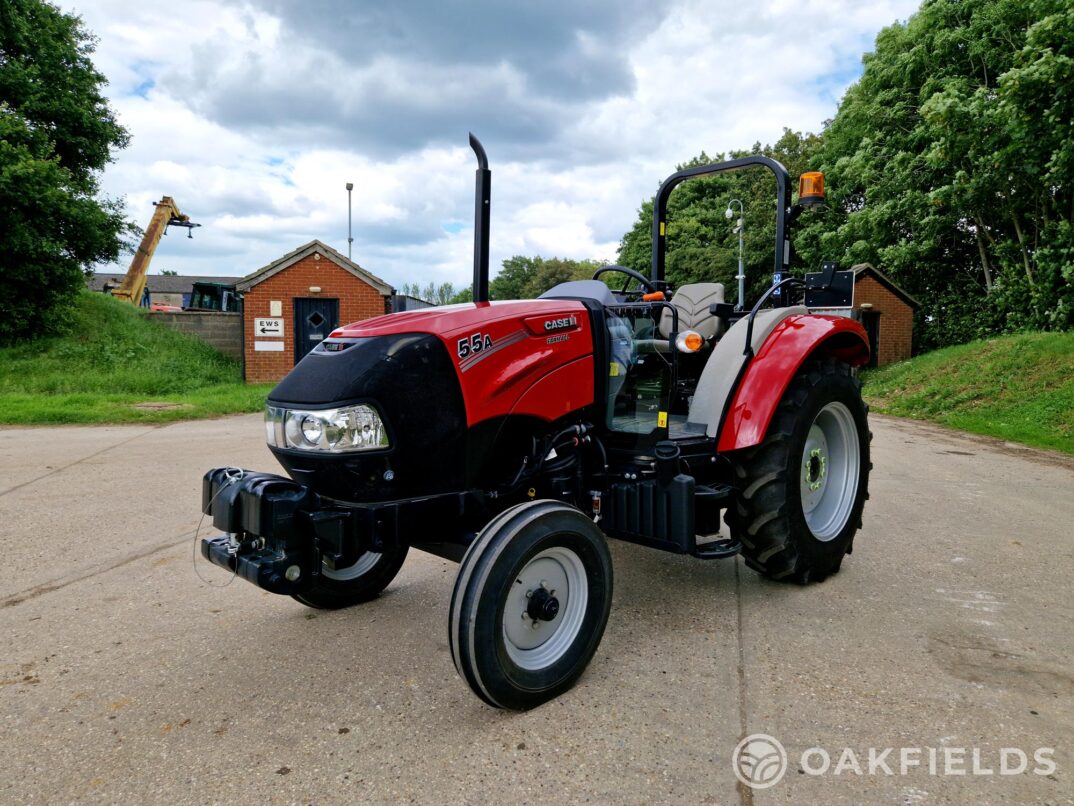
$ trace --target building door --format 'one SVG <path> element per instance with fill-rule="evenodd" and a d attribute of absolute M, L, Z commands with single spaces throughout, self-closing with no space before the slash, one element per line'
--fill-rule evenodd
<path fill-rule="evenodd" d="M 339 299 L 319 298 L 294 298 L 294 336 L 295 364 L 299 361 L 339 325 Z"/>
<path fill-rule="evenodd" d="M 880 312 L 873 310 L 861 310 L 861 323 L 866 332 L 869 341 L 870 349 L 870 357 L 868 366 L 874 368 L 878 366 L 878 360 L 880 344 Z"/>

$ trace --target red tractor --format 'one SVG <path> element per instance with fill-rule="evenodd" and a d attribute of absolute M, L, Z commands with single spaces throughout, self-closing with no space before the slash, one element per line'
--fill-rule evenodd
<path fill-rule="evenodd" d="M 788 171 L 776 161 L 757 156 L 680 171 L 664 181 L 655 199 L 651 277 L 620 266 L 601 267 L 592 280 L 566 282 L 529 301 L 488 302 L 488 232 L 491 177 L 483 147 L 470 135 L 478 162 L 473 303 L 392 314 L 339 328 L 307 355 L 269 395 L 265 419 L 267 442 L 290 478 L 229 468 L 212 469 L 204 476 L 202 508 L 223 534 L 201 542 L 204 557 L 261 587 L 315 608 L 340 608 L 371 600 L 391 583 L 411 547 L 460 562 L 449 613 L 450 648 L 459 674 L 480 698 L 496 708 L 527 709 L 559 695 L 577 680 L 596 651 L 610 613 L 613 573 L 607 537 L 706 560 L 742 553 L 748 566 L 773 579 L 812 583 L 838 571 L 860 525 L 870 467 L 867 414 L 854 368 L 866 364 L 870 349 L 860 323 L 831 309 L 848 306 L 853 279 L 830 264 L 803 280 L 788 275 L 789 231 L 803 206 L 823 200 L 821 175 L 803 175 L 798 203 L 791 205 Z M 777 192 L 774 284 L 750 310 L 724 302 L 722 284 L 698 283 L 672 289 L 664 279 L 666 209 L 670 193 L 683 180 L 760 165 L 775 174 Z M 616 273 L 625 277 L 617 292 L 599 277 Z"/>

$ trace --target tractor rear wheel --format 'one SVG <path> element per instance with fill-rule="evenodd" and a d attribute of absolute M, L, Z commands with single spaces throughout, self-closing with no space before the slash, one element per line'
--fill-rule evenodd
<path fill-rule="evenodd" d="M 867 408 L 861 397 L 860 383 L 846 363 L 829 359 L 808 361 L 789 385 L 770 424 L 765 440 L 739 457 L 734 464 L 741 491 L 736 507 L 727 513 L 732 535 L 742 541 L 742 552 L 747 565 L 770 578 L 805 583 L 820 581 L 839 570 L 844 555 L 851 552 L 853 537 L 861 525 L 862 511 L 866 500 L 870 462 Z"/>
<path fill-rule="evenodd" d="M 449 619 L 449 642 L 457 670 L 478 697 L 494 707 L 523 710 L 542 704 L 572 687 L 596 652 L 607 622 L 612 598 L 612 567 L 606 541 L 598 527 L 577 509 L 557 501 L 541 500 L 520 504 L 498 515 L 482 530 L 462 560 L 452 597 Z"/>
<path fill-rule="evenodd" d="M 333 570 L 322 564 L 321 574 L 309 589 L 292 597 L 298 601 L 315 609 L 340 609 L 368 601 L 380 594 L 395 577 L 401 568 L 408 552 L 408 546 L 402 545 L 389 549 L 382 553 L 365 552 L 350 566 Z"/>

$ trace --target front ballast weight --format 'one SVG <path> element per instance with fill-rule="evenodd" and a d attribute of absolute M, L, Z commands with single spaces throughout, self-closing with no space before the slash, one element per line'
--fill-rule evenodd
<path fill-rule="evenodd" d="M 201 552 L 204 558 L 269 592 L 291 596 L 311 607 L 333 609 L 348 606 L 372 599 L 392 581 L 410 548 L 399 536 L 399 528 L 410 529 L 428 519 L 456 514 L 458 502 L 449 500 L 423 502 L 412 506 L 403 518 L 394 504 L 366 507 L 335 507 L 305 486 L 277 475 L 219 468 L 204 474 L 202 489 L 202 510 L 224 534 L 201 540 Z"/>
<path fill-rule="evenodd" d="M 310 585 L 317 547 L 309 538 L 308 513 L 318 507 L 318 497 L 309 488 L 273 474 L 238 471 L 234 468 L 217 468 L 205 474 L 202 485 L 202 514 L 212 517 L 214 527 L 226 534 L 201 541 L 201 552 L 205 558 L 269 592 L 287 595 L 299 593 Z"/>

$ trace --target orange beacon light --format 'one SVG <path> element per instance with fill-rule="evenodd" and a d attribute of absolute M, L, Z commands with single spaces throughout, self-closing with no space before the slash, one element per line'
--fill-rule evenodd
<path fill-rule="evenodd" d="M 806 206 L 823 204 L 825 200 L 824 179 L 823 173 L 819 172 L 807 172 L 800 175 L 799 186 L 799 195 L 798 204 Z"/>

